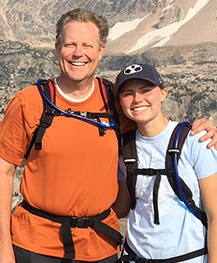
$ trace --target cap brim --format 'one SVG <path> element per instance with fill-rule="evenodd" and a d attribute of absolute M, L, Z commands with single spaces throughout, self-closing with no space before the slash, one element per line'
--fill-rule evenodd
<path fill-rule="evenodd" d="M 137 78 L 132 78 L 126 79 L 117 84 L 116 87 L 117 92 L 119 92 L 121 88 L 122 88 L 125 83 L 131 80 L 135 80 L 137 79 L 147 81 L 152 84 L 157 86 L 164 87 L 163 85 L 159 85 L 158 83 L 152 82 L 154 81 L 147 78 L 141 77 L 135 77 Z"/>

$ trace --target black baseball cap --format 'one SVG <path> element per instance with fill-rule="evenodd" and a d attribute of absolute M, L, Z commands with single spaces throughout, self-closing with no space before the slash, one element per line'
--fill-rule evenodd
<path fill-rule="evenodd" d="M 115 83 L 115 88 L 117 93 L 119 92 L 121 87 L 128 81 L 134 79 L 138 79 L 145 80 L 149 82 L 154 85 L 164 88 L 165 86 L 163 80 L 161 76 L 156 69 L 152 65 L 146 64 L 131 64 L 124 69 L 117 75 Z"/>

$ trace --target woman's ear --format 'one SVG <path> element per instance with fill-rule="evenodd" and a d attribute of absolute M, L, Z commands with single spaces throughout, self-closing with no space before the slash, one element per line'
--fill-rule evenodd
<path fill-rule="evenodd" d="M 169 92 L 168 88 L 166 86 L 165 88 L 161 88 L 161 102 L 165 102 L 164 101 L 166 98 Z"/>

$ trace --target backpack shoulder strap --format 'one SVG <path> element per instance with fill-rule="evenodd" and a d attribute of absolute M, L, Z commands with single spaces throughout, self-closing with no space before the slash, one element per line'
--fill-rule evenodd
<path fill-rule="evenodd" d="M 166 162 L 167 168 L 169 168 L 173 167 L 172 160 L 172 155 L 174 152 L 178 154 L 178 160 L 179 160 L 181 153 L 182 148 L 186 138 L 191 128 L 191 125 L 188 123 L 178 123 L 176 127 L 174 129 L 170 138 L 170 139 L 167 150 L 167 154 L 166 158 L 167 158 Z M 177 144 L 175 148 L 174 145 L 176 143 L 174 143 L 176 135 L 179 130 L 181 125 L 183 125 L 182 130 L 180 130 L 180 134 L 179 139 L 177 142 Z"/>
<path fill-rule="evenodd" d="M 159 221 L 158 208 L 158 192 L 161 178 L 160 175 L 163 174 L 167 174 L 167 170 L 165 169 L 159 169 L 147 168 L 139 169 L 137 160 L 138 160 L 137 152 L 136 147 L 136 129 L 123 134 L 123 157 L 126 168 L 127 175 L 126 176 L 126 180 L 130 196 L 132 201 L 131 208 L 134 209 L 136 204 L 136 199 L 135 192 L 137 177 L 138 174 L 152 176 L 156 176 L 156 180 L 155 178 L 153 193 L 154 193 L 153 198 L 154 207 L 155 215 L 155 222 L 158 223 Z"/>
<path fill-rule="evenodd" d="M 136 134 L 136 129 L 128 132 L 123 135 L 123 157 L 126 168 L 127 173 L 126 180 L 129 192 L 131 197 L 132 203 L 132 209 L 135 208 L 136 203 L 135 190 L 138 171 L 143 174 L 151 175 L 152 172 L 155 176 L 158 170 L 150 169 L 138 169 L 137 158 L 136 144 L 135 140 Z M 181 124 L 177 125 L 172 134 L 169 142 L 167 152 L 165 164 L 165 170 L 159 171 L 161 173 L 168 174 L 168 179 L 171 186 L 176 194 L 181 198 L 178 191 L 176 184 L 174 180 L 174 167 L 173 162 L 172 153 L 179 151 L 178 158 L 180 157 L 182 147 L 185 139 L 191 127 L 185 127 L 182 133 L 181 140 L 179 140 L 178 149 L 174 149 L 173 145 L 177 131 Z M 158 189 L 155 189 L 155 192 L 158 192 Z"/>
<path fill-rule="evenodd" d="M 138 173 L 143 174 L 151 175 L 152 173 L 157 175 L 158 173 L 163 174 L 166 172 L 168 180 L 173 190 L 178 197 L 183 201 L 183 199 L 178 188 L 174 168 L 174 156 L 176 153 L 177 157 L 176 162 L 178 163 L 181 153 L 184 142 L 191 128 L 191 125 L 187 123 L 179 123 L 175 128 L 172 134 L 168 145 L 165 163 L 165 169 L 161 170 L 145 169 L 138 169 L 137 159 L 136 144 L 135 142 L 136 130 L 128 132 L 123 135 L 123 158 L 126 166 L 127 172 L 127 183 L 132 202 L 132 209 L 135 208 L 136 201 L 135 192 L 136 182 Z M 186 199 L 193 210 L 197 214 L 203 225 L 207 227 L 207 220 L 205 212 L 200 209 L 196 206 L 194 201 L 192 197 L 192 192 L 183 180 L 179 177 L 181 184 L 181 188 Z M 175 145 L 177 133 L 179 133 L 179 139 Z"/>
<path fill-rule="evenodd" d="M 53 118 L 55 114 L 55 110 L 43 99 L 43 107 L 44 109 L 41 117 L 40 122 L 38 126 L 34 132 L 33 135 L 32 139 L 28 148 L 25 155 L 25 157 L 26 161 L 32 148 L 35 143 L 35 148 L 36 150 L 40 150 L 42 147 L 42 139 L 45 132 L 47 128 L 51 125 Z M 41 86 L 47 98 L 54 104 L 55 104 L 55 88 L 53 83 L 51 80 L 47 80 L 43 79 L 45 80 L 41 80 Z"/>
<path fill-rule="evenodd" d="M 136 136 L 136 130 L 132 130 L 124 134 L 123 135 L 123 159 L 126 166 L 127 173 L 126 180 L 128 188 L 132 203 L 131 204 L 131 208 L 134 209 L 136 204 L 135 190 L 137 177 L 137 172 L 136 172 L 138 167 L 137 162 L 137 155 L 135 138 Z"/>
<path fill-rule="evenodd" d="M 120 123 L 118 114 L 116 110 L 115 103 L 115 96 L 114 91 L 113 84 L 110 80 L 103 78 L 97 78 L 98 80 L 101 94 L 105 107 L 107 113 L 108 111 L 109 117 L 109 121 L 111 122 L 115 122 L 116 125 L 113 128 L 115 131 L 120 145 L 120 140 L 121 136 L 120 129 L 119 130 Z"/>
<path fill-rule="evenodd" d="M 201 209 L 197 207 L 193 199 L 192 193 L 190 189 L 187 185 L 177 173 L 175 166 L 176 165 L 178 165 L 178 163 L 185 140 L 191 128 L 191 124 L 184 122 L 183 123 L 179 123 L 175 128 L 171 136 L 168 146 L 166 158 L 166 164 L 165 164 L 168 171 L 168 175 L 167 177 L 170 184 L 172 188 L 175 193 L 179 198 L 182 201 L 192 210 L 194 215 L 199 218 L 205 227 L 207 227 L 207 221 L 205 212 L 201 210 Z"/>
<path fill-rule="evenodd" d="M 176 160 L 178 165 L 178 163 L 184 142 L 190 130 L 190 125 L 185 125 L 182 130 L 178 141 L 176 147 L 174 146 L 175 142 L 176 135 L 181 125 L 181 123 L 178 123 L 176 127 L 174 129 L 170 138 L 168 145 L 165 162 L 165 166 L 167 170 L 167 177 L 170 184 L 172 188 L 181 201 L 182 199 L 178 190 L 176 182 L 174 179 L 175 179 L 174 172 L 174 155 L 176 154 L 177 159 Z M 191 195 L 191 191 L 189 192 L 188 190 L 188 195 Z"/>

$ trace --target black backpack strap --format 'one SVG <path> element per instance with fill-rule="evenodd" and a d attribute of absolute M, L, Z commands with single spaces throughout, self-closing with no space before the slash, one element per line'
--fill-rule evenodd
<path fill-rule="evenodd" d="M 182 202 L 183 201 L 177 186 L 177 182 L 175 178 L 174 167 L 174 154 L 177 154 L 177 161 L 179 160 L 184 142 L 191 128 L 191 125 L 187 123 L 185 124 L 179 123 L 175 128 L 171 136 L 168 146 L 165 163 L 165 169 L 138 169 L 137 160 L 136 146 L 135 141 L 136 130 L 131 131 L 123 135 L 123 156 L 127 171 L 127 183 L 132 202 L 131 208 L 134 209 L 136 204 L 135 190 L 137 177 L 138 174 L 142 174 L 151 176 L 156 175 L 156 178 L 154 183 L 153 194 L 154 218 L 154 223 L 159 224 L 158 199 L 158 192 L 162 173 L 163 174 L 167 175 L 168 180 L 173 190 Z M 207 218 L 205 212 L 196 206 L 194 201 L 192 197 L 192 193 L 190 189 L 183 180 L 179 176 L 181 184 L 181 188 L 186 199 L 189 205 L 198 216 L 201 221 L 206 228 L 207 226 Z M 176 135 L 179 130 L 182 124 L 182 128 L 179 140 L 176 148 L 174 148 L 174 143 Z"/>
<path fill-rule="evenodd" d="M 132 262 L 139 263 L 173 263 L 184 262 L 197 257 L 204 255 L 208 253 L 207 247 L 205 247 L 201 249 L 195 250 L 195 251 L 180 255 L 176 256 L 172 258 L 160 259 L 150 259 L 142 258 L 138 257 L 135 253 L 129 246 L 127 243 L 128 242 L 125 242 L 124 247 L 124 249 L 127 253 L 127 255 L 121 255 L 120 258 L 114 263 L 128 263 Z"/>
<path fill-rule="evenodd" d="M 27 150 L 25 156 L 26 161 L 32 148 L 35 143 L 35 149 L 37 150 L 41 150 L 42 146 L 42 138 L 47 128 L 51 125 L 53 118 L 54 117 L 56 113 L 54 109 L 43 99 L 43 108 L 44 108 L 39 125 L 38 126 L 34 132 L 33 135 L 31 142 Z M 55 88 L 53 82 L 50 80 L 41 80 L 41 86 L 47 97 L 54 105 L 55 103 Z"/>
<path fill-rule="evenodd" d="M 168 175 L 167 177 L 170 184 L 173 190 L 182 202 L 184 200 L 183 199 L 180 193 L 181 190 L 184 195 L 185 199 L 186 199 L 188 204 L 197 215 L 205 227 L 207 227 L 207 220 L 205 212 L 201 210 L 201 209 L 197 207 L 193 199 L 192 193 L 190 189 L 184 181 L 179 177 L 181 185 L 181 189 L 178 187 L 176 178 L 174 172 L 174 155 L 177 155 L 177 164 L 180 157 L 182 148 L 185 140 L 192 126 L 188 123 L 179 123 L 175 128 L 171 136 L 168 146 L 165 165 L 167 170 L 168 170 Z M 176 147 L 174 147 L 175 145 L 175 139 L 178 131 L 179 132 L 180 132 L 179 142 L 178 140 Z M 183 130 L 178 130 L 181 128 Z"/>
<path fill-rule="evenodd" d="M 75 251 L 73 239 L 71 232 L 71 228 L 87 228 L 89 227 L 93 229 L 97 232 L 101 232 L 116 241 L 117 247 L 123 243 L 123 239 L 122 234 L 102 221 L 110 215 L 110 208 L 101 213 L 92 217 L 87 217 L 79 218 L 72 216 L 73 217 L 67 216 L 63 216 L 55 215 L 45 211 L 36 208 L 30 205 L 27 201 L 23 200 L 21 204 L 24 209 L 37 216 L 42 217 L 57 223 L 61 224 L 60 229 L 60 234 L 61 238 L 64 248 L 65 255 L 64 256 L 65 259 L 74 259 L 76 251 Z"/>
<path fill-rule="evenodd" d="M 137 155 L 135 139 L 136 134 L 136 130 L 132 130 L 124 134 L 123 135 L 123 159 L 126 166 L 126 169 L 127 173 L 126 180 L 128 188 L 132 203 L 131 204 L 131 208 L 134 209 L 136 204 L 135 190 L 137 178 L 137 167 L 138 169 L 137 162 Z"/>
<path fill-rule="evenodd" d="M 121 134 L 120 132 L 119 125 L 120 127 L 120 122 L 118 114 L 116 110 L 115 103 L 115 96 L 112 82 L 107 79 L 101 78 L 97 78 L 98 80 L 101 94 L 105 107 L 106 110 L 109 115 L 109 119 L 110 123 L 113 122 L 116 124 L 113 128 L 115 130 L 116 134 L 119 144 L 120 145 Z"/>
<path fill-rule="evenodd" d="M 106 79 L 98 78 L 101 93 L 103 101 L 105 106 L 106 112 L 74 112 L 70 109 L 66 110 L 69 114 L 69 118 L 71 113 L 91 119 L 96 119 L 100 122 L 100 118 L 108 118 L 109 122 L 114 122 L 114 126 L 113 124 L 112 127 L 115 131 L 120 145 L 120 141 L 121 135 L 119 128 L 119 118 L 115 106 L 115 98 L 113 90 L 113 86 L 112 82 Z M 25 157 L 26 161 L 32 148 L 35 143 L 35 150 L 41 150 L 42 146 L 42 139 L 44 134 L 46 130 L 51 124 L 54 116 L 60 115 L 60 113 L 55 110 L 52 106 L 43 99 L 44 110 L 41 117 L 40 123 L 34 132 L 33 137 L 28 148 L 24 157 Z M 53 82 L 50 80 L 41 80 L 40 82 L 42 91 L 44 91 L 45 95 L 50 102 L 55 105 L 55 88 Z M 105 132 L 104 128 L 98 125 L 100 136 L 104 136 Z"/>
<path fill-rule="evenodd" d="M 158 198 L 158 193 L 162 174 L 167 174 L 167 170 L 163 169 L 154 169 L 150 168 L 144 169 L 140 169 L 138 168 L 137 157 L 136 145 L 135 140 L 136 134 L 136 130 L 133 130 L 128 132 L 123 135 L 123 157 L 126 168 L 127 173 L 126 180 L 130 196 L 132 201 L 131 208 L 134 209 L 136 204 L 135 188 L 136 188 L 137 175 L 140 174 L 150 176 L 156 176 L 153 189 L 153 196 L 154 216 L 154 223 L 159 224 Z"/>

